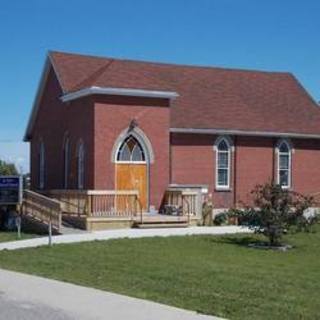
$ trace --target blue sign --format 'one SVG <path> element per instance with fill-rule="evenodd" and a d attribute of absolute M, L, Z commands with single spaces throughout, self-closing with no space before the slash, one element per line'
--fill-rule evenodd
<path fill-rule="evenodd" d="M 22 199 L 22 177 L 20 176 L 0 176 L 0 205 L 13 205 L 21 203 Z"/>

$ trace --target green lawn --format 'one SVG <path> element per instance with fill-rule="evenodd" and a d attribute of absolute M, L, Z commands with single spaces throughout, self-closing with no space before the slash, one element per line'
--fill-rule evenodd
<path fill-rule="evenodd" d="M 250 235 L 239 235 L 218 237 L 210 236 L 197 236 L 162 238 L 128 239 L 64 245 L 58 245 L 51 248 L 45 247 L 0 253 L 0 267 L 34 274 L 160 302 L 171 305 L 231 319 L 320 319 L 320 227 L 318 233 L 300 234 L 286 237 L 286 241 L 297 247 L 288 252 L 280 252 L 251 249 L 246 246 L 247 241 L 253 241 Z"/>
<path fill-rule="evenodd" d="M 17 237 L 17 232 L 14 232 L 0 231 L 0 243 L 3 242 L 14 241 L 18 240 L 23 240 L 36 237 L 40 235 L 37 235 L 29 233 L 21 233 L 21 238 L 19 239 Z"/>

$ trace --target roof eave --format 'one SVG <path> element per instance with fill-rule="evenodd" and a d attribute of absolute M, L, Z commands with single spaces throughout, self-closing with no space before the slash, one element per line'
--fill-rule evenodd
<path fill-rule="evenodd" d="M 237 129 L 216 129 L 212 128 L 212 129 L 208 128 L 204 129 L 198 128 L 170 128 L 170 132 L 174 133 L 205 134 L 231 135 L 248 136 L 254 136 L 286 138 L 293 138 L 316 139 L 320 139 L 320 134 L 312 134 L 292 132 L 284 132 L 262 131 L 239 130 Z"/>
<path fill-rule="evenodd" d="M 36 95 L 33 103 L 32 110 L 30 114 L 26 130 L 24 136 L 23 141 L 27 142 L 30 141 L 33 128 L 36 118 L 40 103 L 40 101 L 42 97 L 44 89 L 49 73 L 51 67 L 52 67 L 57 78 L 61 89 L 64 94 L 65 91 L 61 81 L 59 74 L 56 69 L 56 67 L 52 58 L 50 50 L 46 57 L 46 58 L 42 71 L 38 85 L 38 87 Z"/>
<path fill-rule="evenodd" d="M 34 125 L 40 102 L 44 89 L 47 78 L 49 73 L 50 67 L 52 65 L 51 60 L 47 55 L 46 59 L 41 75 L 40 80 L 38 84 L 38 87 L 36 95 L 33 103 L 32 110 L 29 116 L 27 127 L 24 136 L 23 141 L 26 142 L 30 141 L 32 130 Z"/>
<path fill-rule="evenodd" d="M 87 96 L 96 94 L 101 95 L 112 95 L 125 96 L 142 97 L 153 98 L 174 99 L 180 96 L 176 92 L 166 91 L 147 90 L 143 89 L 122 88 L 106 87 L 99 87 L 93 86 L 91 87 L 85 88 L 74 92 L 68 93 L 62 96 L 61 99 L 64 102 L 72 101 L 73 100 Z"/>

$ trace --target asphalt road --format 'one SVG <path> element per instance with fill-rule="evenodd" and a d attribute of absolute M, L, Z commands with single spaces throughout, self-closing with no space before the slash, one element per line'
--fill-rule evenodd
<path fill-rule="evenodd" d="M 8 300 L 3 293 L 0 293 L 0 320 L 54 320 L 71 320 L 76 319 L 62 310 L 52 308 L 47 305 L 38 303 L 36 304 L 29 301 L 26 301 L 15 299 Z"/>
<path fill-rule="evenodd" d="M 38 277 L 19 273 L 2 270 L 0 268 L 0 320 L 113 320 L 213 320 L 218 318 L 196 314 L 196 313 L 148 301 L 102 291 Z"/>

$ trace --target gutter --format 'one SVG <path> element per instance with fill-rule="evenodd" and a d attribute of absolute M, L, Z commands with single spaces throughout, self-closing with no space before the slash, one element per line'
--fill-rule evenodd
<path fill-rule="evenodd" d="M 320 134 L 306 134 L 302 133 L 284 132 L 261 131 L 236 130 L 220 129 L 209 129 L 187 128 L 170 128 L 170 133 L 199 134 L 210 134 L 227 135 L 250 136 L 276 137 L 291 138 L 297 138 L 316 139 L 320 139 Z M 320 125 L 319 128 L 320 130 Z"/>
<path fill-rule="evenodd" d="M 151 90 L 124 88 L 101 87 L 91 86 L 93 87 L 86 88 L 70 93 L 65 94 L 61 98 L 62 101 L 65 102 L 71 101 L 85 96 L 97 94 L 104 95 L 114 95 L 125 96 L 144 97 L 155 98 L 174 99 L 180 96 L 176 92 L 166 91 L 159 91 Z"/>

